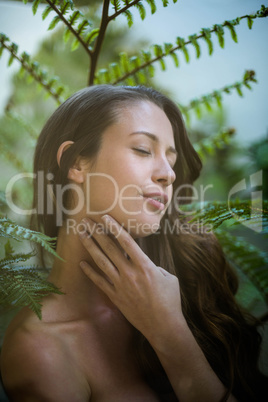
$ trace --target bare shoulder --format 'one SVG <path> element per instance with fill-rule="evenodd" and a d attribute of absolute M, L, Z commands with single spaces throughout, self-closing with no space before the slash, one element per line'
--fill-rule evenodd
<path fill-rule="evenodd" d="M 12 401 L 29 402 L 40 402 L 44 401 L 51 402 L 69 402 L 85 402 L 90 400 L 90 390 L 86 380 L 76 364 L 71 351 L 67 344 L 63 342 L 59 332 L 50 324 L 39 322 L 29 313 L 22 312 L 11 324 L 6 333 L 1 353 L 1 372 L 4 385 L 7 392 Z"/>

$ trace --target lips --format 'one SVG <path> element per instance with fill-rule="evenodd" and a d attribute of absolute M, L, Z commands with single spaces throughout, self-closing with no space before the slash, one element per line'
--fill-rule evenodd
<path fill-rule="evenodd" d="M 167 203 L 168 201 L 168 197 L 166 194 L 158 192 L 155 192 L 151 193 L 144 193 L 142 197 L 147 198 L 150 203 L 156 207 L 159 208 L 163 209 Z"/>

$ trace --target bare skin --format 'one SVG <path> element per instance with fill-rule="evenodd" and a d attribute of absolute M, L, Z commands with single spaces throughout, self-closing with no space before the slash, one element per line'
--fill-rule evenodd
<path fill-rule="evenodd" d="M 1 359 L 1 367 L 4 384 L 12 400 L 16 402 L 153 402 L 160 401 L 159 397 L 145 382 L 133 356 L 133 325 L 150 341 L 168 376 L 179 402 L 219 402 L 223 397 L 226 390 L 212 370 L 188 327 L 181 310 L 180 289 L 178 279 L 153 263 L 136 244 L 134 237 L 147 235 L 140 227 L 148 229 L 151 234 L 155 231 L 168 205 L 144 196 L 150 192 L 161 191 L 161 200 L 171 201 L 172 183 L 175 179 L 173 168 L 176 159 L 172 127 L 164 112 L 148 101 L 125 110 L 118 122 L 107 129 L 103 136 L 102 146 L 95 164 L 95 171 L 104 174 L 110 174 L 124 193 L 124 209 L 118 201 L 109 213 L 112 218 L 108 219 L 100 212 L 91 216 L 87 211 L 86 206 L 73 217 L 78 225 L 85 216 L 94 220 L 84 220 L 84 229 L 79 239 L 78 232 L 68 231 L 65 223 L 58 233 L 57 253 L 66 261 L 55 260 L 49 280 L 61 288 L 65 295 L 52 295 L 44 299 L 42 313 L 44 318 L 40 322 L 29 309 L 24 309 L 11 324 L 5 337 Z M 114 188 L 107 186 L 107 181 L 99 179 L 91 182 L 93 189 L 86 201 L 95 211 L 102 211 L 114 199 Z M 71 182 L 78 185 L 83 194 L 88 194 L 87 174 L 91 171 L 88 162 L 80 158 L 70 170 L 68 177 Z M 102 224 L 108 232 L 97 233 L 91 229 L 95 223 Z M 68 141 L 59 148 L 58 164 L 62 153 L 72 143 Z M 136 224 L 126 231 L 127 226 L 134 213 Z M 236 399 L 230 396 L 228 401 L 232 402 Z"/>
<path fill-rule="evenodd" d="M 159 401 L 159 397 L 146 385 L 132 355 L 133 333 L 133 328 L 123 315 L 99 289 L 87 279 L 79 267 L 79 261 L 75 261 L 70 252 L 69 256 L 65 255 L 75 268 L 69 276 L 67 275 L 69 264 L 63 264 L 62 269 L 57 269 L 57 275 L 52 274 L 49 279 L 55 283 L 60 285 L 65 294 L 64 296 L 54 295 L 43 299 L 42 322 L 29 309 L 24 309 L 17 315 L 6 333 L 3 348 L 2 360 L 3 382 L 12 401 L 57 401 L 84 402 L 89 400 L 94 402 L 117 401 L 146 401 L 150 402 Z M 66 237 L 60 236 L 64 245 L 71 244 L 81 251 L 80 255 L 85 255 L 85 250 L 77 236 Z M 76 289 L 78 289 L 81 300 L 77 298 Z M 58 249 L 62 248 L 59 242 Z M 90 260 L 86 252 L 87 260 Z"/>

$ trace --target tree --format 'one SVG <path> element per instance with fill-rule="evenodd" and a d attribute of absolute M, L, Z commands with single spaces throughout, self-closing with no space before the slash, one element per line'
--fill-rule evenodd
<path fill-rule="evenodd" d="M 72 0 L 45 0 L 46 6 L 43 12 L 43 20 L 51 13 L 55 15 L 48 29 L 53 30 L 60 25 L 64 27 L 56 31 L 53 40 L 42 45 L 49 48 L 43 61 L 44 65 L 59 35 L 67 45 L 60 55 L 66 60 L 73 51 L 79 52 L 80 67 L 77 63 L 74 68 L 79 70 L 81 75 L 87 78 L 88 85 L 107 83 L 114 85 L 126 84 L 131 85 L 154 85 L 153 78 L 157 64 L 163 70 L 167 69 L 166 60 L 170 57 L 178 68 L 180 64 L 180 57 L 184 57 L 187 63 L 190 62 L 190 47 L 194 48 L 197 59 L 201 56 L 200 49 L 201 40 L 206 42 L 209 54 L 213 55 L 215 44 L 212 39 L 216 38 L 220 47 L 224 48 L 226 31 L 229 31 L 232 39 L 237 42 L 236 26 L 245 22 L 251 30 L 255 20 L 268 17 L 268 8 L 263 6 L 253 14 L 240 16 L 222 23 L 217 23 L 185 38 L 179 37 L 175 38 L 174 43 L 155 44 L 138 51 L 135 47 L 129 54 L 124 49 L 125 44 L 120 42 L 120 35 L 109 36 L 106 28 L 122 14 L 126 17 L 130 28 L 134 23 L 132 12 L 134 8 L 138 9 L 141 19 L 145 19 L 147 8 L 153 15 L 157 10 L 155 0 L 105 0 L 101 3 L 95 1 L 88 10 L 82 13 L 81 2 L 75 4 Z M 209 202 L 205 206 L 197 204 L 195 218 L 212 225 L 227 255 L 240 274 L 249 279 L 251 284 L 251 297 L 256 290 L 260 292 L 263 298 L 268 302 L 268 274 L 266 269 L 268 257 L 263 251 L 228 232 L 225 227 L 235 225 L 238 221 L 253 227 L 262 223 L 262 234 L 267 235 L 267 214 L 268 202 L 265 200 L 261 209 L 254 206 L 248 199 L 231 202 Z M 29 305 L 41 319 L 41 297 L 48 292 L 60 292 L 42 277 L 37 267 L 20 265 L 31 257 L 32 253 L 16 252 L 9 241 L 5 245 L 5 256 L 0 262 L 0 302 L 1 306 Z M 20 53 L 18 46 L 2 33 L 0 37 L 0 54 L 4 51 L 9 53 L 9 66 L 17 59 L 21 67 L 19 75 L 25 80 L 31 80 L 32 93 L 36 93 L 36 83 L 50 99 L 59 104 L 75 89 L 75 85 L 70 90 L 64 83 L 65 72 L 59 70 L 60 79 L 25 52 Z M 241 97 L 245 87 L 250 88 L 256 81 L 255 71 L 245 71 L 241 80 L 227 85 L 190 102 L 186 105 L 179 105 L 190 128 L 192 113 L 202 117 L 204 110 L 210 111 L 222 105 L 223 95 L 235 92 Z M 40 244 L 55 256 L 53 240 L 39 233 L 33 232 L 3 215 L 0 223 L 1 235 L 4 239 L 29 240 Z M 19 94 L 18 89 L 6 107 L 6 119 L 2 126 L 2 130 L 12 131 L 12 124 L 18 124 L 31 139 L 36 139 L 35 119 L 29 119 L 31 124 L 23 117 L 27 112 L 15 107 Z M 230 145 L 234 129 L 230 128 L 214 133 L 208 138 L 201 138 L 194 144 L 202 159 Z M 23 168 L 22 157 L 11 151 L 9 146 L 12 142 L 12 135 L 7 135 L 9 143 L 1 145 L 2 155 L 14 163 L 19 171 Z M 118 52 L 111 51 L 107 45 L 110 39 L 124 48 Z M 35 15 L 41 0 L 34 0 L 32 6 Z M 40 109 L 39 99 L 36 103 L 36 115 Z M 168 0 L 162 0 L 163 7 L 168 7 Z M 2 197 L 2 206 L 9 212 Z M 98 15 L 101 6 L 101 16 Z"/>

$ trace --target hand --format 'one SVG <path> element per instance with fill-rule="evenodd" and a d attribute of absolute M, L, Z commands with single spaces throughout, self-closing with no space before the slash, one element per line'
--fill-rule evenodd
<path fill-rule="evenodd" d="M 131 324 L 137 328 L 152 344 L 172 331 L 176 322 L 184 319 L 182 315 L 179 282 L 177 277 L 169 273 L 162 268 L 156 266 L 140 248 L 128 232 L 111 217 L 106 215 L 102 218 L 105 223 L 105 227 L 109 235 L 102 229 L 102 225 L 98 224 L 87 218 L 83 220 L 90 234 L 85 231 L 80 234 L 82 242 L 96 264 L 105 275 L 101 275 L 85 261 L 80 262 L 81 267 L 90 280 L 104 292 L 117 307 Z"/>

